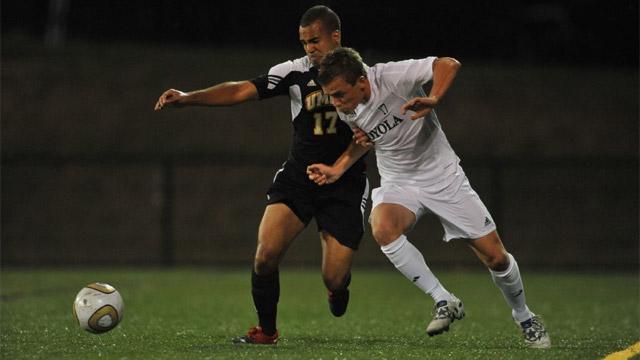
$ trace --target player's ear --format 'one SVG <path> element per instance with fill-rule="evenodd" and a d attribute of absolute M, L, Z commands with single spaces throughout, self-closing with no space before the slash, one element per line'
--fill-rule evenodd
<path fill-rule="evenodd" d="M 357 85 L 359 86 L 360 90 L 361 91 L 366 93 L 367 90 L 366 90 L 369 85 L 368 83 L 368 79 L 366 76 L 362 75 L 357 79 L 356 84 Z"/>
<path fill-rule="evenodd" d="M 341 31 L 339 30 L 334 30 L 331 35 L 333 40 L 339 45 L 341 44 Z"/>

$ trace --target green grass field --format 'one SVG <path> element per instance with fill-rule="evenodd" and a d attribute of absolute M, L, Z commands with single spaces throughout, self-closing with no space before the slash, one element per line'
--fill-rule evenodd
<path fill-rule="evenodd" d="M 553 347 L 547 350 L 524 349 L 519 333 L 501 296 L 486 272 L 448 272 L 439 274 L 443 283 L 465 302 L 467 317 L 460 322 L 455 322 L 450 332 L 432 339 L 424 331 L 433 303 L 393 269 L 375 270 L 358 269 L 354 272 L 350 309 L 344 317 L 335 319 L 330 315 L 319 271 L 286 268 L 281 271 L 281 295 L 279 313 L 280 343 L 276 346 L 238 346 L 230 343 L 231 337 L 242 334 L 256 322 L 250 294 L 249 271 L 202 269 L 161 270 L 139 269 L 1 270 L 0 356 L 4 359 L 359 359 L 597 359 L 626 348 L 640 339 L 639 284 L 637 275 L 631 273 L 602 275 L 569 273 L 551 274 L 524 273 L 528 301 L 533 310 L 543 315 L 552 337 Z M 78 328 L 72 318 L 71 306 L 76 294 L 84 284 L 96 281 L 108 282 L 119 289 L 125 300 L 125 320 L 109 334 L 93 335 Z"/>

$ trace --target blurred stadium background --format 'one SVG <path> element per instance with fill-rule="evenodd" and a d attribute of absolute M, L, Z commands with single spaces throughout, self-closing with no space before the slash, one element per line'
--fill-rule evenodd
<path fill-rule="evenodd" d="M 154 101 L 168 87 L 186 90 L 207 87 L 222 81 L 253 78 L 277 63 L 304 55 L 296 33 L 301 12 L 318 2 L 332 7 L 343 19 L 343 44 L 360 50 L 367 63 L 433 55 L 457 57 L 463 65 L 455 84 L 438 111 L 446 133 L 472 182 L 496 218 L 506 244 L 524 266 L 543 269 L 638 270 L 638 2 L 634 0 L 593 1 L 500 1 L 492 3 L 457 1 L 416 2 L 324 1 L 275 2 L 131 1 L 20 0 L 2 2 L 1 118 L 2 122 L 2 184 L 1 261 L 3 266 L 100 265 L 177 265 L 250 266 L 264 203 L 264 193 L 275 171 L 286 158 L 291 135 L 289 106 L 286 98 L 217 109 L 195 108 L 153 112 Z M 481 268 L 477 260 L 462 244 L 444 245 L 440 240 L 443 230 L 434 219 L 425 218 L 410 235 L 432 265 Z M 289 250 L 284 265 L 319 266 L 320 246 L 313 223 Z M 388 265 L 367 231 L 355 265 Z M 369 155 L 371 181 L 377 183 L 373 154 Z"/>

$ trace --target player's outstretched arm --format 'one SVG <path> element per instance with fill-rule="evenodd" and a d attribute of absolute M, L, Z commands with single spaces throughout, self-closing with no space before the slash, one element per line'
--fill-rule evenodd
<path fill-rule="evenodd" d="M 425 97 L 418 97 L 410 100 L 401 107 L 401 113 L 404 114 L 409 110 L 416 112 L 411 117 L 412 121 L 429 115 L 432 110 L 437 106 L 440 100 L 445 94 L 451 85 L 461 65 L 456 59 L 448 57 L 437 58 L 433 63 L 433 76 L 432 87 L 429 96 Z"/>
<path fill-rule="evenodd" d="M 307 167 L 307 172 L 309 179 L 313 181 L 318 185 L 324 185 L 333 183 L 339 179 L 356 161 L 367 153 L 370 147 L 356 144 L 356 139 L 354 138 L 348 147 L 332 166 L 324 164 L 312 164 Z"/>
<path fill-rule="evenodd" d="M 183 106 L 228 106 L 233 105 L 250 100 L 254 100 L 258 99 L 258 92 L 254 84 L 249 81 L 240 81 L 238 82 L 225 82 L 205 89 L 188 92 L 184 92 L 174 89 L 170 89 L 164 92 L 159 98 L 155 106 L 154 110 L 160 110 L 166 106 L 182 107 Z"/>

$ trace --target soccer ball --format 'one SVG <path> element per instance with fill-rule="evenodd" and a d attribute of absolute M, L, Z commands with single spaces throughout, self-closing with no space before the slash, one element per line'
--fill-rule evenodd
<path fill-rule="evenodd" d="M 104 283 L 91 283 L 82 288 L 77 295 L 73 304 L 73 311 L 74 317 L 80 327 L 92 333 L 98 334 L 110 331 L 120 323 L 123 317 L 124 304 L 120 293 L 111 285 Z"/>

